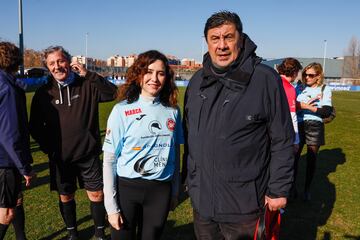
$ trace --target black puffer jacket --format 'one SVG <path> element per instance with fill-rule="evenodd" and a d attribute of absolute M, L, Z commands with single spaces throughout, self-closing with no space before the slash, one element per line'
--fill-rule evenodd
<path fill-rule="evenodd" d="M 187 182 L 192 203 L 196 211 L 204 218 L 210 219 L 221 222 L 236 222 L 246 219 L 257 217 L 263 207 L 265 194 L 271 197 L 284 197 L 288 195 L 293 179 L 293 147 L 294 133 L 288 105 L 279 75 L 272 69 L 260 63 L 260 59 L 255 54 L 256 45 L 245 35 L 244 46 L 239 57 L 224 76 L 215 73 L 208 53 L 205 57 L 202 69 L 197 72 L 190 81 L 185 98 L 184 120 L 186 140 L 184 160 L 187 164 Z"/>

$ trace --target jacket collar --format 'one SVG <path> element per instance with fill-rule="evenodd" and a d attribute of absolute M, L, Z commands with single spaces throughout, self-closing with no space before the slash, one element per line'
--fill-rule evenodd
<path fill-rule="evenodd" d="M 72 85 L 76 83 L 80 77 L 79 75 L 73 72 L 71 72 L 68 77 L 64 82 L 65 83 L 59 85 L 63 87 Z M 59 83 L 56 79 L 55 80 L 51 74 L 48 77 L 48 82 L 49 86 L 50 86 L 58 88 L 59 84 Z"/>
<path fill-rule="evenodd" d="M 222 85 L 235 91 L 241 90 L 248 85 L 249 82 L 256 65 L 262 60 L 256 56 L 255 51 L 257 47 L 253 41 L 245 34 L 243 34 L 244 43 L 242 44 L 243 46 L 237 59 L 231 64 L 226 72 L 222 73 L 216 70 L 216 69 L 212 63 L 209 53 L 205 53 L 203 64 L 203 80 L 200 86 L 201 89 L 206 88 L 212 85 L 217 82 L 221 83 Z"/>

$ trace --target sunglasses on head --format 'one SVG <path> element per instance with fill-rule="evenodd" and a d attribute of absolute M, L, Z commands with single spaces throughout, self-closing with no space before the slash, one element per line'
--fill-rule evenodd
<path fill-rule="evenodd" d="M 304 73 L 304 77 L 308 77 L 313 78 L 317 76 L 319 74 L 310 74 Z"/>

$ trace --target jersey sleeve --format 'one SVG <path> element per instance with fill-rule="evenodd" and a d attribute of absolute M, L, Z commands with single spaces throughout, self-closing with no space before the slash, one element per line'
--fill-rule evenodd
<path fill-rule="evenodd" d="M 175 129 L 176 129 L 175 135 L 176 133 L 175 139 L 175 143 L 178 144 L 184 144 L 184 135 L 182 126 L 181 113 L 179 108 L 177 108 L 176 125 Z"/>
<path fill-rule="evenodd" d="M 113 109 L 108 118 L 106 132 L 103 147 L 103 151 L 115 154 L 117 158 L 120 152 L 121 152 L 122 146 L 122 138 L 124 130 L 124 123 L 121 117 L 120 109 L 119 105 L 115 105 Z"/>
<path fill-rule="evenodd" d="M 332 93 L 330 87 L 326 86 L 324 89 L 322 99 L 322 106 L 332 106 Z"/>
<path fill-rule="evenodd" d="M 299 102 L 307 102 L 308 98 L 305 94 L 301 93 L 297 96 L 297 99 L 295 99 Z"/>

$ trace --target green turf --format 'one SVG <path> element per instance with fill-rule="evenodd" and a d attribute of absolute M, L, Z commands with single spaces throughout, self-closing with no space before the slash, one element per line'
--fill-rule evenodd
<path fill-rule="evenodd" d="M 310 203 L 304 203 L 300 199 L 290 202 L 283 217 L 283 221 L 281 233 L 281 239 L 319 239 L 323 240 L 338 239 L 360 239 L 360 189 L 359 185 L 360 181 L 360 152 L 359 148 L 360 134 L 360 92 L 333 92 L 333 99 L 338 114 L 334 121 L 326 126 L 326 145 L 320 149 L 318 164 L 311 195 L 313 199 Z M 39 151 L 37 145 L 32 140 L 31 144 L 35 167 L 38 177 L 32 188 L 25 191 L 26 226 L 28 239 L 62 239 L 67 235 L 58 208 L 57 194 L 48 190 L 49 173 L 46 156 Z M 192 218 L 192 212 L 189 200 L 183 197 L 181 203 L 175 212 L 170 213 L 164 234 L 163 239 L 193 239 Z M 77 201 L 77 216 L 81 239 L 90 239 L 93 234 L 92 222 L 89 212 L 89 203 L 83 190 L 79 190 L 76 197 Z M 114 103 L 103 103 L 100 108 L 100 128 L 104 131 L 107 117 Z M 303 187 L 304 173 L 304 157 L 300 162 L 298 187 L 300 194 Z M 10 227 L 5 239 L 15 239 L 12 226 Z M 182 109 L 183 95 L 184 89 L 180 89 L 180 104 Z M 27 93 L 28 105 L 34 93 Z"/>

